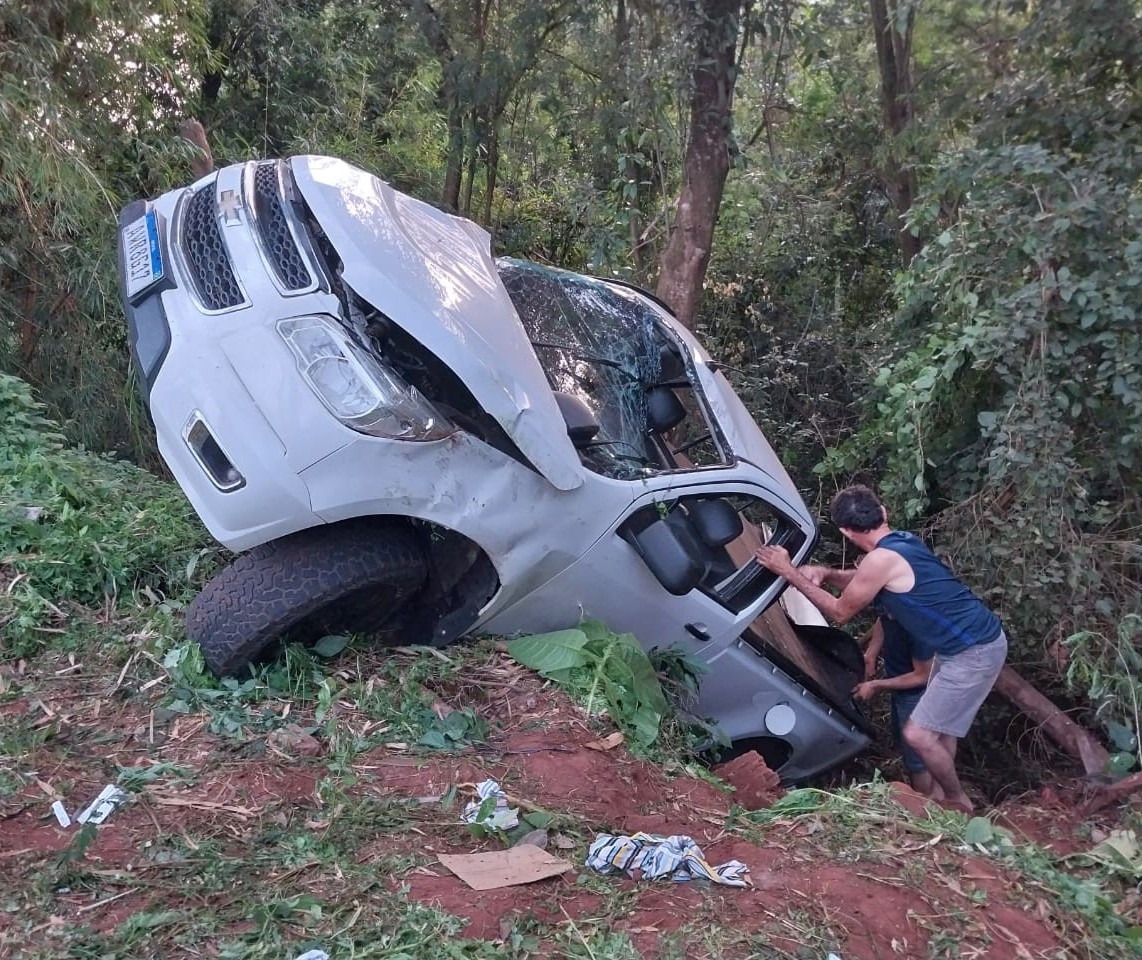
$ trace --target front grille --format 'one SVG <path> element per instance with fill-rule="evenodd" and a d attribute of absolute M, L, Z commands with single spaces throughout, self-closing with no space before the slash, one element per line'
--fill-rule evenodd
<path fill-rule="evenodd" d="M 311 286 L 312 280 L 308 269 L 289 229 L 279 190 L 276 163 L 271 161 L 258 164 L 254 177 L 254 203 L 256 215 L 256 225 L 266 254 L 285 290 L 301 290 Z"/>
<path fill-rule="evenodd" d="M 182 248 L 195 286 L 204 307 L 209 310 L 222 310 L 240 306 L 245 299 L 236 279 L 219 229 L 213 187 L 206 187 L 193 194 L 186 206 L 181 233 Z"/>

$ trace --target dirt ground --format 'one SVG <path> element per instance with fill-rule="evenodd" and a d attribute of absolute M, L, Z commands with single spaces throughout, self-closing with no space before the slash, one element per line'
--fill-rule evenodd
<path fill-rule="evenodd" d="M 997 860 L 957 846 L 926 822 L 924 801 L 901 784 L 840 819 L 791 812 L 757 820 L 745 811 L 766 809 L 783 794 L 776 777 L 752 754 L 721 769 L 725 782 L 652 764 L 602 739 L 608 731 L 535 676 L 502 658 L 486 665 L 478 711 L 490 724 L 487 745 L 454 754 L 433 754 L 384 738 L 382 729 L 348 695 L 337 700 L 312 739 L 212 734 L 205 713 L 164 718 L 147 672 L 123 670 L 122 685 L 108 697 L 105 680 L 77 670 L 10 678 L 8 699 L 0 703 L 0 726 L 23 734 L 26 754 L 11 761 L 13 789 L 0 797 L 0 870 L 13 885 L 0 899 L 0 955 L 51 955 L 32 946 L 38 938 L 75 925 L 106 935 L 137 913 L 153 917 L 165 909 L 218 909 L 220 893 L 185 894 L 187 881 L 161 881 L 189 850 L 211 849 L 253 863 L 274 827 L 334 837 L 347 808 L 399 802 L 414 813 L 374 836 L 366 823 L 331 854 L 275 863 L 266 875 L 276 890 L 337 892 L 339 874 L 367 876 L 371 865 L 384 864 L 372 881 L 387 891 L 463 918 L 462 937 L 507 943 L 515 931 L 539 932 L 538 955 L 581 955 L 542 949 L 544 929 L 578 933 L 595 957 L 585 932 L 600 926 L 627 936 L 641 957 L 753 956 L 762 938 L 778 956 L 839 956 L 845 960 L 950 957 L 996 960 L 1080 956 L 1084 927 L 1050 897 Z M 475 837 L 455 816 L 466 787 L 491 777 L 528 810 L 550 814 L 550 849 L 573 867 L 560 877 L 481 893 L 470 889 L 440 864 L 438 855 L 503 849 L 500 839 Z M 748 865 L 752 886 L 738 889 L 701 882 L 677 883 L 595 875 L 583 866 L 586 847 L 598 832 L 692 836 L 713 865 L 736 858 Z M 74 814 L 123 768 L 143 781 L 131 802 L 114 812 L 80 856 L 87 876 L 114 881 L 75 888 L 43 879 L 75 849 L 75 829 L 63 830 L 48 810 L 52 799 L 61 798 Z M 1075 820 L 1057 791 L 993 810 L 994 821 L 1063 855 L 1089 845 L 1089 829 Z M 218 956 L 221 941 L 250 930 L 252 922 L 234 913 L 201 952 Z M 469 689 L 433 691 L 440 708 L 469 704 Z M 52 887 L 38 914 L 13 892 L 21 885 L 42 892 Z M 329 730 L 371 745 L 351 753 L 339 750 Z M 291 720 L 312 728 L 311 709 L 277 705 Z M 12 696 L 13 680 L 29 692 Z"/>

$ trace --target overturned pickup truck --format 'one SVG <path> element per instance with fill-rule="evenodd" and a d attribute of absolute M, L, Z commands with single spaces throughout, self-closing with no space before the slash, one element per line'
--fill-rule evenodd
<path fill-rule="evenodd" d="M 802 564 L 815 546 L 816 525 L 771 447 L 713 360 L 662 303 L 632 286 L 492 256 L 489 234 L 471 222 L 439 212 L 336 158 L 302 156 L 229 166 L 155 200 L 131 203 L 119 216 L 120 269 L 133 359 L 156 428 L 160 453 L 214 538 L 240 555 L 206 586 L 187 611 L 187 630 L 216 674 L 238 673 L 288 640 L 312 641 L 331 633 L 373 633 L 401 643 L 444 645 L 467 635 L 532 633 L 570 626 L 589 616 L 636 635 L 646 648 L 680 646 L 707 665 L 697 706 L 738 749 L 758 749 L 786 780 L 802 779 L 845 760 L 868 742 L 863 718 L 849 696 L 863 665 L 852 639 L 778 603 L 785 584 L 754 561 L 751 548 L 762 542 L 781 544 Z"/>

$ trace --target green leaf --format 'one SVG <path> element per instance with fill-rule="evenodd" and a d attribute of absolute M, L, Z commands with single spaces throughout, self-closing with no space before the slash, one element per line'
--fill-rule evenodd
<path fill-rule="evenodd" d="M 1128 726 L 1109 720 L 1105 725 L 1107 734 L 1117 751 L 1130 752 L 1137 750 L 1138 744 L 1138 739 L 1135 731 Z"/>
<path fill-rule="evenodd" d="M 348 644 L 350 639 L 348 635 L 333 634 L 324 636 L 313 645 L 312 652 L 321 657 L 326 658 L 332 657 L 341 652 Z"/>
<path fill-rule="evenodd" d="M 517 660 L 565 687 L 582 702 L 589 713 L 601 712 L 604 707 L 614 722 L 636 742 L 647 746 L 656 740 L 661 718 L 668 709 L 668 703 L 652 664 L 635 637 L 630 634 L 616 634 L 599 621 L 584 621 L 578 628 L 518 639 L 508 643 L 509 653 Z"/>
<path fill-rule="evenodd" d="M 430 729 L 423 734 L 417 741 L 418 745 L 432 749 L 443 750 L 449 749 L 450 745 L 448 741 L 441 730 L 437 729 Z"/>
<path fill-rule="evenodd" d="M 508 652 L 515 660 L 545 676 L 549 676 L 552 672 L 586 665 L 591 657 L 582 651 L 589 641 L 583 630 L 575 628 L 548 633 L 521 637 L 507 643 Z"/>
<path fill-rule="evenodd" d="M 1135 766 L 1137 759 L 1133 753 L 1123 752 L 1116 752 L 1109 757 L 1106 769 L 1109 775 L 1116 778 L 1121 777 L 1130 772 Z"/>
<path fill-rule="evenodd" d="M 973 845 L 984 844 L 992 840 L 994 836 L 994 830 L 991 822 L 983 817 L 973 817 L 966 826 L 963 836 L 965 842 Z"/>

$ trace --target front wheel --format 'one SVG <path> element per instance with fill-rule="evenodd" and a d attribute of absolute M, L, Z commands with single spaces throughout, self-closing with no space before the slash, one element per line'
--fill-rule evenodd
<path fill-rule="evenodd" d="M 367 633 L 377 629 L 419 589 L 427 576 L 427 563 L 416 536 L 405 525 L 390 520 L 366 518 L 304 530 L 256 547 L 242 555 L 209 582 L 189 606 L 187 614 L 187 636 L 200 645 L 207 667 L 218 676 L 234 675 L 271 652 L 283 640 L 311 643 L 330 633 Z"/>

